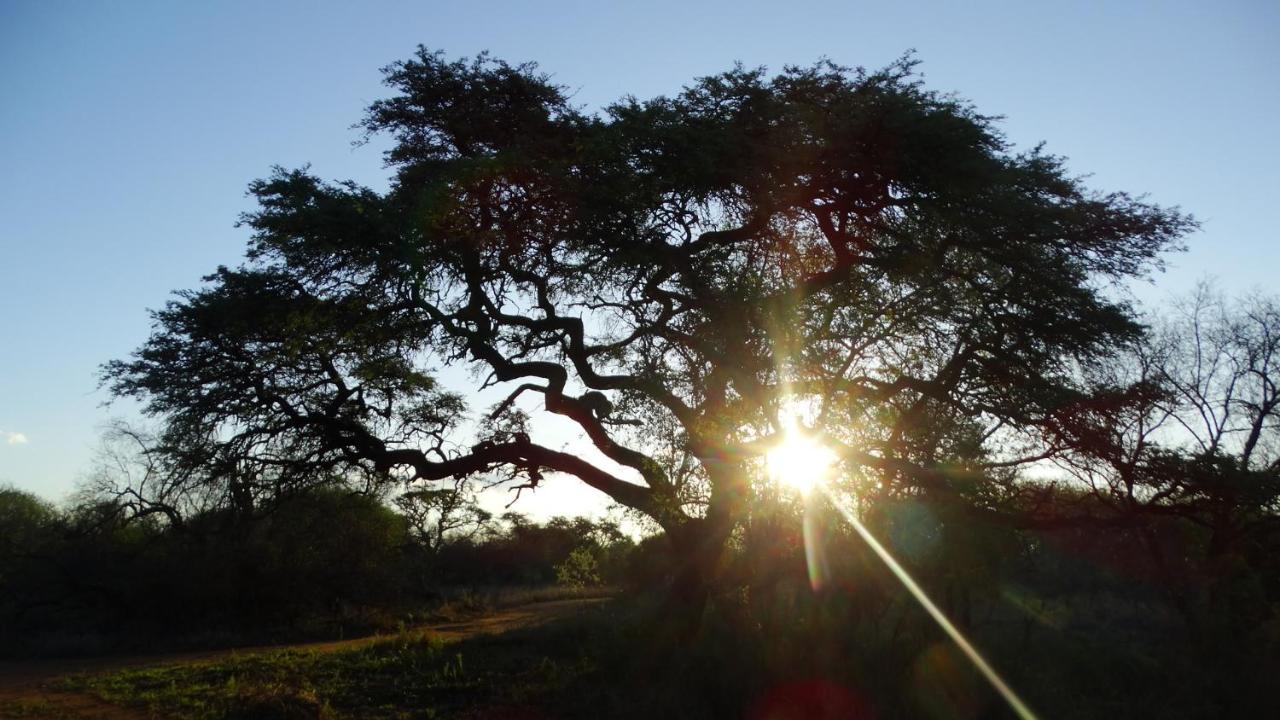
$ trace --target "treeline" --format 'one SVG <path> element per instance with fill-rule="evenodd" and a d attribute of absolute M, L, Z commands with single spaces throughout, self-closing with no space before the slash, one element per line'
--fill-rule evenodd
<path fill-rule="evenodd" d="M 0 489 L 0 648 L 7 654 L 55 654 L 119 650 L 178 644 L 194 645 L 339 635 L 380 629 L 451 606 L 483 604 L 494 589 L 558 585 L 572 587 L 618 585 L 634 572 L 635 542 L 611 521 L 559 518 L 541 524 L 514 513 L 495 519 L 481 513 L 474 522 L 437 538 L 426 538 L 411 516 L 378 496 L 329 483 L 278 500 L 246 514 L 223 508 L 197 513 L 175 524 L 160 514 L 132 514 L 119 501 L 95 496 L 62 509 L 20 489 Z"/>

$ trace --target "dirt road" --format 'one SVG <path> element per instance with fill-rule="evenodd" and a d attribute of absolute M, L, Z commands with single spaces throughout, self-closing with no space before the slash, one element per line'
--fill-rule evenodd
<path fill-rule="evenodd" d="M 246 647 L 209 651 L 150 655 L 46 660 L 16 663 L 0 663 L 0 717 L 63 718 L 106 720 L 134 720 L 144 717 L 133 710 L 108 704 L 93 696 L 77 693 L 55 692 L 47 687 L 51 681 L 73 674 L 110 672 L 129 668 L 205 662 L 289 649 L 317 652 L 330 652 L 359 648 L 376 642 L 384 636 L 370 636 L 351 640 Z M 487 615 L 463 621 L 419 626 L 450 642 L 487 634 L 499 634 L 516 629 L 536 626 L 574 613 L 605 600 L 600 598 L 540 602 L 503 609 Z"/>

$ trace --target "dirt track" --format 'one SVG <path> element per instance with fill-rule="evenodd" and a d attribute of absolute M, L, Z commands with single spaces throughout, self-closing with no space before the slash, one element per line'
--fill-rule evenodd
<path fill-rule="evenodd" d="M 358 648 L 379 641 L 380 635 L 348 640 L 245 647 L 199 652 L 130 656 L 44 660 L 19 663 L 0 663 L 0 712 L 17 704 L 41 708 L 38 714 L 22 716 L 37 718 L 78 718 L 102 720 L 133 720 L 145 717 L 131 709 L 108 704 L 91 695 L 51 691 L 46 687 L 49 682 L 71 674 L 110 672 L 127 668 L 215 661 L 234 655 L 239 656 L 290 649 L 327 652 Z M 539 625 L 570 614 L 605 599 L 593 598 L 539 602 L 500 610 L 488 615 L 464 621 L 418 626 L 451 642 L 487 634 L 500 634 L 511 630 Z"/>

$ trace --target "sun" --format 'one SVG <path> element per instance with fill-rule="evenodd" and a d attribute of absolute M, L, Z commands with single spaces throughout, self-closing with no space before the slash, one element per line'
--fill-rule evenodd
<path fill-rule="evenodd" d="M 767 452 L 765 458 L 766 471 L 772 481 L 792 488 L 806 496 L 815 486 L 827 481 L 838 458 L 832 450 L 811 437 L 796 431 L 787 431 L 780 442 Z"/>

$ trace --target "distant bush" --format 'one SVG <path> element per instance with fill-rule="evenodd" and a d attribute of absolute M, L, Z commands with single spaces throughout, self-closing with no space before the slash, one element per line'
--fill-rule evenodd
<path fill-rule="evenodd" d="M 561 585 L 574 588 L 589 587 L 601 584 L 598 564 L 590 549 L 581 547 L 574 549 L 564 561 L 555 567 L 557 583 Z"/>

